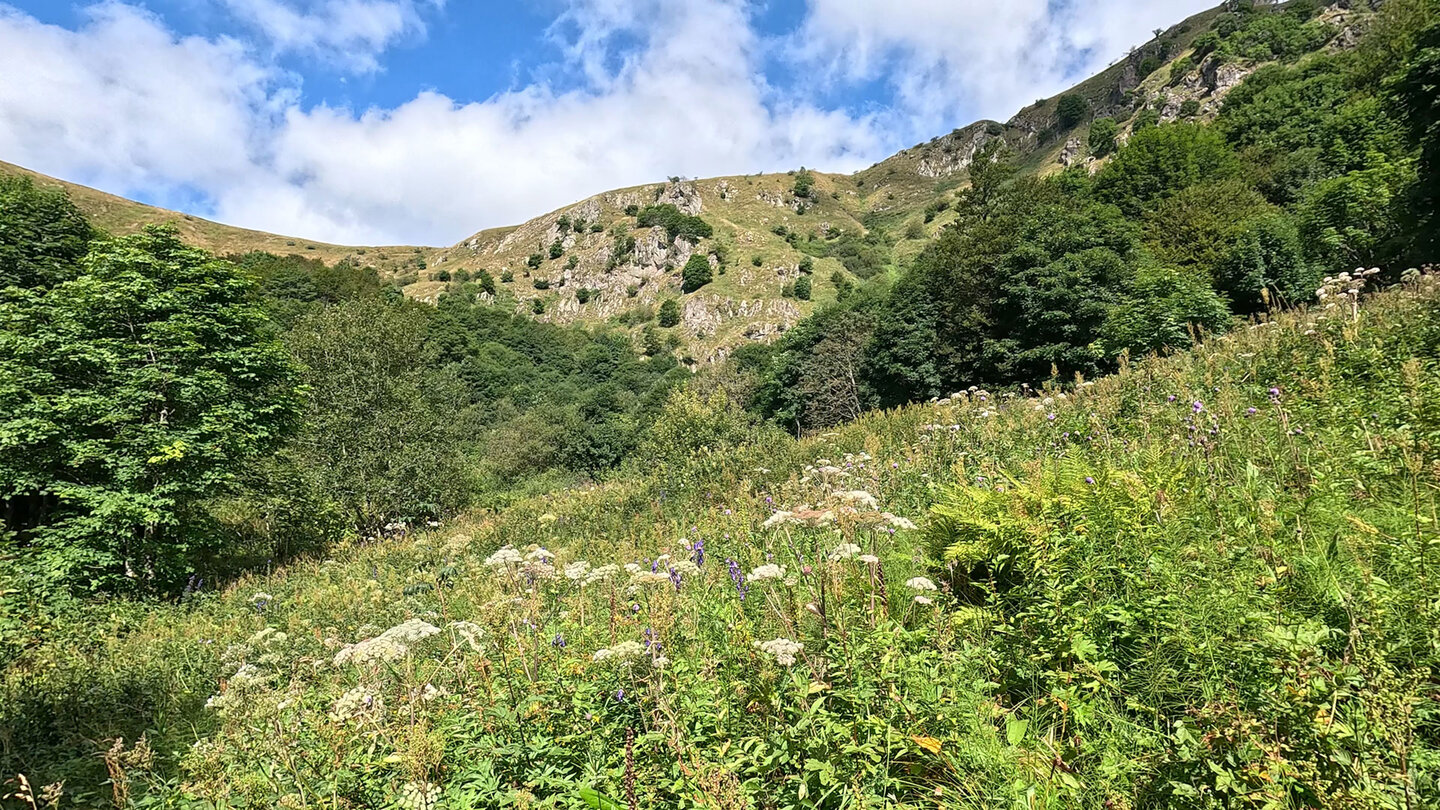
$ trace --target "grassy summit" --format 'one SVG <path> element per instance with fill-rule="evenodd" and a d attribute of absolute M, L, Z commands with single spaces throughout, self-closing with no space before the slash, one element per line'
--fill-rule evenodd
<path fill-rule="evenodd" d="M 119 798 L 168 806 L 479 807 L 687 807 L 988 807 L 1433 806 L 1440 798 L 1440 728 L 1435 440 L 1440 434 L 1440 285 L 1419 274 L 1357 306 L 1345 291 L 1365 281 L 1334 279 L 1325 302 L 1063 393 L 999 398 L 981 390 L 880 414 L 802 441 L 764 432 L 736 446 L 692 447 L 595 488 L 531 500 L 394 542 L 355 545 L 173 605 L 110 605 L 35 629 L 43 640 L 0 678 L 1 770 L 26 772 L 37 786 L 64 779 L 69 798 L 91 805 Z M 712 416 L 699 396 L 667 415 L 683 436 L 686 420 Z"/>

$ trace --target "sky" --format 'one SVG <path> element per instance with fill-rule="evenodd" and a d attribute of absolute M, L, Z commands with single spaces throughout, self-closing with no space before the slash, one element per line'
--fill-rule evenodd
<path fill-rule="evenodd" d="M 1161 29 L 1211 5 L 1213 0 L 339 0 L 0 0 L 0 160 L 127 197 L 244 227 L 342 244 L 453 244 L 484 228 L 515 224 L 597 193 L 674 176 L 701 177 L 808 168 L 848 173 L 979 118 L 1001 119 L 1098 71 Z"/>

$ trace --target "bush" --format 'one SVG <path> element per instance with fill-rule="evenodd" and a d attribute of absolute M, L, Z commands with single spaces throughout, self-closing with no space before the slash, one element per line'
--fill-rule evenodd
<path fill-rule="evenodd" d="M 1057 120 L 1061 128 L 1066 129 L 1072 128 L 1083 120 L 1090 113 L 1090 102 L 1082 95 L 1072 93 L 1061 96 L 1057 104 Z"/>
<path fill-rule="evenodd" d="M 1103 157 L 1114 151 L 1116 146 L 1116 139 L 1119 128 L 1114 118 L 1105 117 L 1097 119 L 1092 123 L 1088 137 L 1089 147 L 1092 154 L 1097 157 Z"/>
<path fill-rule="evenodd" d="M 680 312 L 678 304 L 675 299 L 666 299 L 660 306 L 658 314 L 658 322 L 659 326 L 667 328 L 677 326 L 680 321 Z"/>
<path fill-rule="evenodd" d="M 552 243 L 549 249 L 549 259 L 557 259 L 564 255 L 565 250 L 562 241 L 558 239 Z"/>
<path fill-rule="evenodd" d="M 637 213 L 637 226 L 642 227 L 663 226 L 672 243 L 676 238 L 684 237 L 687 241 L 693 242 L 712 236 L 713 230 L 709 224 L 699 217 L 688 215 L 680 211 L 674 204 L 666 204 L 648 206 Z"/>
<path fill-rule="evenodd" d="M 802 167 L 796 175 L 792 189 L 794 196 L 801 199 L 811 199 L 814 189 L 814 177 L 812 173 L 806 169 Z"/>
<path fill-rule="evenodd" d="M 798 265 L 799 272 L 806 275 L 813 273 L 814 267 L 814 262 L 812 257 L 808 256 L 803 256 Z"/>
<path fill-rule="evenodd" d="M 691 255 L 682 272 L 682 290 L 687 293 L 694 292 L 712 281 L 712 269 L 707 255 L 697 252 Z"/>
<path fill-rule="evenodd" d="M 546 309 L 544 301 L 539 298 L 531 299 L 530 309 L 533 315 L 543 315 Z"/>
<path fill-rule="evenodd" d="M 812 290 L 811 278 L 807 275 L 801 275 L 794 283 L 793 291 L 796 299 L 807 301 L 811 300 Z"/>
<path fill-rule="evenodd" d="M 540 253 L 533 253 L 528 258 L 526 263 L 529 268 L 533 269 L 537 269 L 542 265 L 546 258 Z"/>
<path fill-rule="evenodd" d="M 1199 114 L 1201 107 L 1200 101 L 1196 99 L 1186 99 L 1181 105 L 1179 112 L 1180 117 L 1185 118 L 1193 118 Z"/>
<path fill-rule="evenodd" d="M 502 270 L 500 279 L 502 283 L 512 283 L 514 280 L 514 273 L 509 269 L 507 268 Z"/>

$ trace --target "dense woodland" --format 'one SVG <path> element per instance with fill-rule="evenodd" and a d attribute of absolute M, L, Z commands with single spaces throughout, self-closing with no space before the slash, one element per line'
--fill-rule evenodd
<path fill-rule="evenodd" d="M 673 301 L 654 325 L 555 326 L 518 313 L 488 273 L 454 280 L 435 304 L 415 302 L 359 259 L 335 263 L 261 253 L 214 257 L 159 226 L 125 237 L 98 232 L 60 191 L 0 178 L 0 772 L 13 806 L 332 807 L 768 807 L 1425 807 L 1440 804 L 1440 662 L 1435 571 L 1440 299 L 1426 265 L 1440 250 L 1440 8 L 1431 0 L 1389 0 L 1354 48 L 1317 50 L 1315 4 L 1231 4 L 1196 41 L 1197 55 L 1268 62 L 1230 93 L 1217 117 L 1160 122 L 1154 109 L 1096 120 L 1078 95 L 1059 105 L 1068 127 L 1086 122 L 1099 170 L 1025 174 L 1000 138 L 979 152 L 964 188 L 940 191 L 929 211 L 957 214 L 913 261 L 889 272 L 887 223 L 826 239 L 784 234 L 800 252 L 842 261 L 838 298 L 769 345 L 750 345 L 698 372 L 661 336 L 679 320 Z M 630 214 L 677 237 L 710 237 L 705 219 L 655 205 Z M 712 281 L 703 256 L 681 272 L 687 292 Z M 811 296 L 806 263 L 788 294 Z"/>

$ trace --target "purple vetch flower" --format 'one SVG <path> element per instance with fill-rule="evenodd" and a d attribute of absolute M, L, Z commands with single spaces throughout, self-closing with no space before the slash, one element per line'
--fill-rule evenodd
<path fill-rule="evenodd" d="M 552 646 L 559 649 L 563 649 L 568 645 L 563 635 L 564 634 L 557 633 L 552 641 Z"/>

